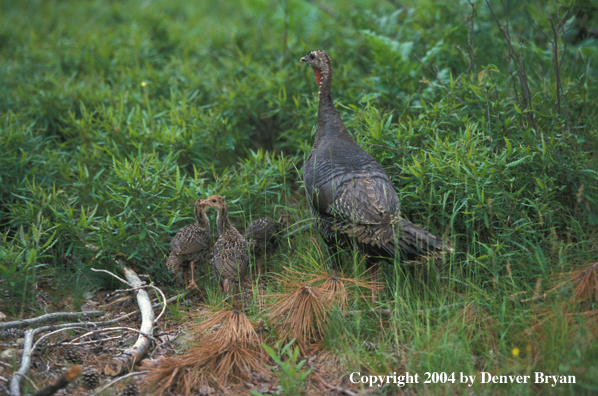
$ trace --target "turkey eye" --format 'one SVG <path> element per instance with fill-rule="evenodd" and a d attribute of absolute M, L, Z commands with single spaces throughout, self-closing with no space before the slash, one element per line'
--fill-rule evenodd
<path fill-rule="evenodd" d="M 312 59 L 312 61 L 315 57 L 313 53 L 310 54 L 310 59 Z"/>
<path fill-rule="evenodd" d="M 217 201 L 214 199 L 211 201 L 215 203 Z"/>

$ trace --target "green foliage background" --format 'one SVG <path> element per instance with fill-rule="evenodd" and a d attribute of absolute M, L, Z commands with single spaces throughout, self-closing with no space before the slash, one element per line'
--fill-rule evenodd
<path fill-rule="evenodd" d="M 437 305 L 457 297 L 482 305 L 499 324 L 499 359 L 485 348 L 476 350 L 465 337 L 450 339 L 441 333 L 451 316 L 432 323 L 396 319 L 388 334 L 348 327 L 329 343 L 335 351 L 345 348 L 340 340 L 385 337 L 389 349 L 393 342 L 410 344 L 413 351 L 408 364 L 439 371 L 444 367 L 474 367 L 467 356 L 482 355 L 487 367 L 514 367 L 506 356 L 535 313 L 506 303 L 511 294 L 546 290 L 554 275 L 586 266 L 597 258 L 598 193 L 597 42 L 598 6 L 594 0 L 579 1 L 563 24 L 568 33 L 557 37 L 562 93 L 559 104 L 549 16 L 556 17 L 554 3 L 530 1 L 511 2 L 507 11 L 499 1 L 489 1 L 498 20 L 505 26 L 508 17 L 510 41 L 525 63 L 525 80 L 529 84 L 530 102 L 524 100 L 516 63 L 505 56 L 508 46 L 486 1 L 474 1 L 476 14 L 470 29 L 471 5 L 460 1 L 276 1 L 266 0 L 218 1 L 28 1 L 6 0 L 0 3 L 0 264 L 3 309 L 16 316 L 24 314 L 37 292 L 34 285 L 49 274 L 71 286 L 70 293 L 80 296 L 91 287 L 106 287 L 111 280 L 90 273 L 89 267 L 112 268 L 112 256 L 119 253 L 160 282 L 170 278 L 163 268 L 172 234 L 192 220 L 191 202 L 214 193 L 223 194 L 232 206 L 234 221 L 241 229 L 253 218 L 290 210 L 297 225 L 308 221 L 299 172 L 314 139 L 318 89 L 308 68 L 298 60 L 311 49 L 326 49 L 334 63 L 334 96 L 345 123 L 357 141 L 380 161 L 396 184 L 406 217 L 451 240 L 456 251 L 440 275 L 470 285 L 462 290 L 456 283 L 419 283 L 395 268 L 386 271 L 388 297 L 397 310 L 417 310 L 421 304 Z M 555 372 L 573 367 L 591 367 L 579 375 L 585 390 L 597 388 L 597 343 L 581 336 L 577 341 L 554 341 L 542 355 L 532 366 Z M 358 366 L 371 357 L 365 371 L 392 372 L 393 356 L 353 351 Z M 314 251 L 309 241 L 300 238 L 297 250 Z M 533 392 L 535 388 L 515 387 L 519 394 Z"/>

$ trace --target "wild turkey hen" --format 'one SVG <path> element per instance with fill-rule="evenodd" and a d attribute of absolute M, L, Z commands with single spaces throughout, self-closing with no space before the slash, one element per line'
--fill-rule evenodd
<path fill-rule="evenodd" d="M 205 213 L 208 208 L 198 200 L 194 206 L 194 212 L 197 223 L 185 226 L 176 234 L 171 243 L 171 251 L 166 264 L 167 268 L 172 272 L 178 272 L 183 264 L 189 263 L 191 274 L 191 280 L 185 289 L 197 288 L 194 276 L 195 263 L 203 263 L 207 260 L 212 244 L 209 225 L 209 219 Z M 187 283 L 186 265 L 183 269 L 185 280 L 185 285 Z"/>
<path fill-rule="evenodd" d="M 336 255 L 338 247 L 345 249 L 353 245 L 367 256 L 368 265 L 384 259 L 412 260 L 444 251 L 452 251 L 451 247 L 436 236 L 400 217 L 400 205 L 398 196 L 389 177 L 374 158 L 360 147 L 348 132 L 333 102 L 331 88 L 333 76 L 330 57 L 322 50 L 311 52 L 300 60 L 312 67 L 319 89 L 319 106 L 315 142 L 303 168 L 303 177 L 308 201 L 318 227 L 331 253 L 334 267 L 338 268 Z"/>
<path fill-rule="evenodd" d="M 213 253 L 213 264 L 216 274 L 224 290 L 227 295 L 233 287 L 243 281 L 246 274 L 249 262 L 247 244 L 245 239 L 230 222 L 228 218 L 228 213 L 227 204 L 224 198 L 218 195 L 214 195 L 200 202 L 218 211 L 217 222 L 219 237 L 214 246 Z"/>
<path fill-rule="evenodd" d="M 255 258 L 258 267 L 258 271 L 261 271 L 261 260 L 265 253 L 274 249 L 279 244 L 281 231 L 287 227 L 288 223 L 288 215 L 283 213 L 277 221 L 267 217 L 257 219 L 252 222 L 245 232 L 245 238 L 249 246 L 249 253 Z"/>

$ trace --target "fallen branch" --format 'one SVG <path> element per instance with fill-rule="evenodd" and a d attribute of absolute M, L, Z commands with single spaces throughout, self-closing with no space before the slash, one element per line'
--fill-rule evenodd
<path fill-rule="evenodd" d="M 67 386 L 76 378 L 81 374 L 81 366 L 75 364 L 59 377 L 53 380 L 46 386 L 35 393 L 31 396 L 50 396 L 54 394 L 59 390 L 64 388 Z"/>
<path fill-rule="evenodd" d="M 105 270 L 96 270 L 96 272 L 106 272 L 117 278 L 137 292 L 137 298 L 142 318 L 142 324 L 140 330 L 126 328 L 126 330 L 136 331 L 140 334 L 134 346 L 124 351 L 121 356 L 117 357 L 106 366 L 105 373 L 110 374 L 107 370 L 112 370 L 117 376 L 132 367 L 144 357 L 150 346 L 154 324 L 164 313 L 168 302 L 176 301 L 181 295 L 166 299 L 164 293 L 153 285 L 144 285 L 135 272 L 126 267 L 121 267 L 125 275 L 126 281 Z M 25 331 L 22 359 L 19 369 L 10 380 L 9 391 L 11 396 L 20 396 L 20 380 L 25 377 L 31 365 L 32 356 L 37 346 L 42 339 L 62 331 L 91 327 L 103 326 L 119 322 L 139 313 L 135 311 L 114 319 L 100 322 L 80 322 L 45 326 Z M 91 311 L 78 313 L 53 313 L 34 318 L 0 324 L 0 329 L 17 328 L 26 327 L 33 324 L 76 318 L 77 319 L 104 315 L 105 311 Z M 161 295 L 163 299 L 163 304 L 156 304 L 152 307 L 150 299 L 145 287 L 155 288 Z M 153 308 L 163 306 L 161 314 L 156 320 L 154 317 Z M 33 341 L 36 335 L 48 331 L 52 332 L 43 336 L 34 344 Z M 54 383 L 58 384 L 60 378 Z M 107 331 L 117 330 L 112 328 Z"/>
<path fill-rule="evenodd" d="M 107 328 L 91 331 L 72 340 L 65 345 L 73 345 L 74 342 L 88 336 L 100 333 L 107 333 L 117 331 L 132 331 L 149 338 L 153 341 L 156 341 L 150 334 L 144 333 L 139 330 L 133 328 L 127 327 L 115 327 L 111 328 Z"/>
<path fill-rule="evenodd" d="M 84 329 L 84 327 L 78 326 L 75 324 L 71 324 L 71 326 L 69 327 L 64 327 L 60 329 L 56 330 L 53 331 L 40 337 L 33 345 L 31 349 L 32 353 L 37 347 L 42 340 L 50 336 L 58 333 L 64 331 L 78 329 Z"/>
<path fill-rule="evenodd" d="M 149 287 L 154 289 L 159 292 L 163 299 L 163 301 L 166 301 L 166 297 L 164 293 L 158 288 L 150 284 L 145 284 L 145 282 L 141 281 L 136 273 L 129 268 L 121 265 L 117 268 L 127 274 L 129 270 L 134 276 L 134 278 L 140 283 L 133 284 L 129 282 L 106 270 L 90 269 L 94 272 L 101 272 L 109 274 L 130 287 L 130 289 L 126 290 L 116 290 L 116 292 L 130 292 Z M 158 317 L 151 319 L 155 323 L 162 317 L 165 312 L 166 308 L 166 303 L 165 303 L 161 312 Z"/>
<path fill-rule="evenodd" d="M 64 345 L 75 346 L 79 346 L 95 344 L 111 341 L 119 339 L 122 339 L 122 336 L 115 336 L 113 337 L 109 337 L 96 340 L 87 341 L 83 342 L 79 342 L 73 343 L 74 342 L 60 343 L 54 344 L 51 346 Z"/>
<path fill-rule="evenodd" d="M 139 331 L 140 333 L 136 343 L 130 348 L 123 351 L 121 355 L 115 358 L 106 365 L 104 369 L 105 374 L 113 376 L 117 376 L 131 370 L 135 364 L 142 360 L 150 347 L 151 341 L 147 335 L 152 334 L 155 318 L 148 292 L 142 288 L 143 283 L 134 271 L 123 265 L 122 270 L 125 276 L 126 281 L 107 271 L 91 269 L 96 272 L 106 272 L 134 289 L 137 294 L 137 300 L 142 318 L 141 326 Z M 166 300 L 164 297 L 164 311 L 166 307 Z"/>
<path fill-rule="evenodd" d="M 101 269 L 99 269 L 91 268 L 91 271 L 105 273 L 112 276 L 121 282 L 129 286 L 130 288 L 135 289 L 135 286 L 132 284 L 109 271 Z M 120 270 L 125 271 L 125 267 L 121 265 L 120 264 L 117 268 Z M 140 282 L 142 281 L 137 277 L 136 273 L 135 275 L 139 281 Z"/>
<path fill-rule="evenodd" d="M 39 333 L 50 329 L 50 326 L 46 326 L 35 329 L 29 329 L 25 331 L 24 337 L 23 356 L 21 365 L 19 369 L 13 376 L 10 382 L 9 386 L 10 396 L 20 396 L 20 383 L 21 379 L 25 376 L 29 369 L 31 364 L 31 355 L 33 343 L 33 338 Z"/>
<path fill-rule="evenodd" d="M 190 291 L 187 291 L 182 293 L 165 300 L 165 304 L 167 303 L 171 303 L 176 301 L 180 298 L 182 298 L 186 296 L 186 295 L 190 293 Z M 157 303 L 153 305 L 152 304 L 152 308 L 157 308 L 162 306 L 162 304 L 161 303 Z"/>
<path fill-rule="evenodd" d="M 3 330 L 13 328 L 23 328 L 34 324 L 45 323 L 49 323 L 59 321 L 101 316 L 105 315 L 105 311 L 88 311 L 86 312 L 78 312 L 74 313 L 70 312 L 59 312 L 46 314 L 35 318 L 21 320 L 3 323 L 0 323 L 0 330 Z"/>
<path fill-rule="evenodd" d="M 31 364 L 31 359 L 37 343 L 33 344 L 33 340 L 36 335 L 43 332 L 51 330 L 55 332 L 60 329 L 63 330 L 73 329 L 83 327 L 94 327 L 103 326 L 119 322 L 139 313 L 136 311 L 114 319 L 100 322 L 84 322 L 45 326 L 39 328 L 26 330 L 24 336 L 24 344 L 21 365 L 18 371 L 13 376 L 9 384 L 10 396 L 20 396 L 20 382 L 22 378 L 26 376 Z"/>

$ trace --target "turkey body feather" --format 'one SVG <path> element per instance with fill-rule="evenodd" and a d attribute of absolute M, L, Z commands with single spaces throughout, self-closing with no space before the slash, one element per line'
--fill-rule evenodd
<path fill-rule="evenodd" d="M 214 246 L 213 255 L 213 266 L 216 277 L 218 278 L 223 289 L 228 294 L 241 284 L 246 275 L 249 263 L 249 257 L 247 243 L 245 239 L 229 221 L 227 204 L 224 198 L 218 195 L 215 195 L 201 201 L 201 203 L 218 211 L 217 222 L 219 237 Z"/>
<path fill-rule="evenodd" d="M 195 204 L 195 215 L 197 222 L 186 226 L 179 230 L 171 242 L 171 252 L 167 260 L 166 265 L 169 271 L 178 273 L 183 265 L 183 270 L 187 269 L 187 262 L 191 272 L 191 282 L 187 287 L 197 287 L 194 277 L 194 270 L 195 264 L 203 264 L 208 260 L 212 245 L 212 241 L 209 229 L 209 220 L 205 214 L 206 207 L 202 205 L 198 200 Z"/>

